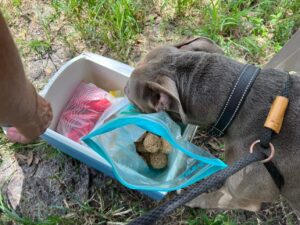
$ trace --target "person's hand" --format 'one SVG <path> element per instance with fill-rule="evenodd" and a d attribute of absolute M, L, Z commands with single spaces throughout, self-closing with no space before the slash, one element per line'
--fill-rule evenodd
<path fill-rule="evenodd" d="M 23 143 L 23 144 L 28 143 L 34 140 L 46 130 L 50 124 L 53 116 L 51 106 L 45 99 L 38 95 L 37 96 L 37 105 L 35 113 L 26 121 L 21 125 L 16 127 L 12 127 L 7 130 L 7 135 L 8 139 L 12 142 Z"/>

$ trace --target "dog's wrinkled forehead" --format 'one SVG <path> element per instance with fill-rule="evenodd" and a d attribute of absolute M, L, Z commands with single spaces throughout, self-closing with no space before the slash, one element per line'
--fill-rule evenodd
<path fill-rule="evenodd" d="M 153 50 L 142 59 L 139 63 L 136 68 L 132 73 L 130 78 L 125 88 L 125 93 L 131 102 L 133 103 L 141 110 L 148 113 L 157 111 L 154 104 L 158 97 L 158 93 L 155 92 L 156 88 L 151 85 L 155 83 L 160 85 L 164 85 L 162 83 L 163 75 L 165 75 L 169 72 L 164 71 L 164 73 L 162 73 L 164 65 L 169 65 L 172 60 L 172 56 L 177 49 L 172 46 L 163 46 Z"/>
<path fill-rule="evenodd" d="M 147 97 L 151 92 L 148 87 L 147 84 L 146 80 L 142 79 L 137 79 L 133 77 L 131 77 L 131 78 L 128 82 L 125 88 L 125 93 L 130 101 L 134 104 L 143 112 L 149 112 L 154 111 L 149 107 L 149 103 L 147 101 Z M 138 72 L 136 75 L 139 76 Z"/>
<path fill-rule="evenodd" d="M 162 63 L 169 63 L 173 55 L 179 50 L 176 47 L 172 46 L 162 46 L 156 48 L 151 51 L 137 64 L 137 68 L 144 67 L 142 66 L 147 66 L 148 63 L 151 63 L 151 67 L 155 67 L 157 65 L 162 65 Z"/>
<path fill-rule="evenodd" d="M 183 110 L 179 99 L 178 92 L 174 79 L 176 75 L 173 68 L 176 68 L 174 57 L 183 52 L 195 52 L 218 53 L 222 54 L 223 52 L 214 42 L 207 38 L 200 37 L 175 45 L 169 45 L 156 48 L 147 54 L 138 64 L 136 68 L 132 73 L 130 78 L 125 88 L 125 93 L 131 102 L 133 103 L 143 111 L 148 113 L 162 110 L 180 114 L 183 118 Z"/>

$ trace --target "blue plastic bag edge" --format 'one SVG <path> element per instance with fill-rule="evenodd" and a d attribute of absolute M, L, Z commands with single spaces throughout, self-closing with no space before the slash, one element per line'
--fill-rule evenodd
<path fill-rule="evenodd" d="M 155 126 L 148 127 L 149 121 L 147 123 L 147 116 L 145 116 L 136 120 L 135 115 L 127 115 L 127 117 L 113 119 L 87 135 L 81 139 L 85 143 L 105 159 L 109 162 L 117 179 L 125 186 L 131 189 L 143 190 L 158 191 L 172 191 L 189 186 L 190 185 L 213 174 L 214 173 L 227 167 L 227 165 L 222 161 L 218 159 L 210 159 L 195 154 L 187 150 L 177 143 L 171 135 L 166 132 L 162 133 L 158 131 L 165 130 L 162 125 L 156 122 L 155 125 L 160 128 L 155 129 Z M 144 129 L 156 134 L 162 136 L 174 146 L 187 155 L 199 161 L 209 164 L 210 168 L 206 172 L 205 174 L 201 174 L 186 182 L 182 184 L 172 188 L 164 188 L 144 186 L 136 186 L 128 183 L 120 176 L 115 167 L 114 163 L 108 156 L 104 150 L 96 143 L 90 138 L 92 138 L 110 131 L 123 126 L 130 125 L 128 124 L 133 124 L 139 126 Z"/>

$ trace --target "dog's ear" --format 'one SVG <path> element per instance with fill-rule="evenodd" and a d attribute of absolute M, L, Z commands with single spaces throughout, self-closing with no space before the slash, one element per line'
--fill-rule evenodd
<path fill-rule="evenodd" d="M 175 47 L 176 47 L 181 50 L 192 51 L 202 51 L 210 53 L 215 53 L 224 54 L 223 50 L 213 41 L 211 39 L 204 37 L 198 37 L 191 39 L 181 43 L 175 45 Z"/>
<path fill-rule="evenodd" d="M 174 114 L 175 113 L 177 117 L 181 117 L 177 119 L 181 119 L 183 123 L 186 123 L 186 115 L 183 109 L 176 86 L 175 82 L 170 78 L 165 76 L 161 76 L 158 82 L 148 81 L 147 82 L 147 87 L 151 90 L 150 99 L 150 103 L 155 110 L 156 111 L 166 111 Z"/>

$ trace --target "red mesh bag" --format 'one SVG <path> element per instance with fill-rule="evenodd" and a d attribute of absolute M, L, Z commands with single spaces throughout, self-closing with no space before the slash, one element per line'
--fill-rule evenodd
<path fill-rule="evenodd" d="M 111 105 L 111 100 L 113 97 L 108 93 L 102 89 L 93 84 L 82 81 L 75 89 L 73 95 L 69 101 L 61 114 L 60 119 L 57 126 L 57 132 L 75 141 L 80 143 L 80 138 L 84 136 L 90 132 L 93 128 L 95 124 L 104 111 Z"/>

